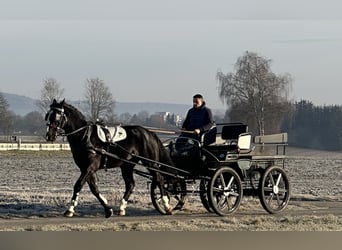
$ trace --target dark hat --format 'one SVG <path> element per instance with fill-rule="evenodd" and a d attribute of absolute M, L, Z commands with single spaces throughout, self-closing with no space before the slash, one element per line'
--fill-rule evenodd
<path fill-rule="evenodd" d="M 195 98 L 199 98 L 203 99 L 203 96 L 200 94 L 196 94 L 192 97 Z"/>

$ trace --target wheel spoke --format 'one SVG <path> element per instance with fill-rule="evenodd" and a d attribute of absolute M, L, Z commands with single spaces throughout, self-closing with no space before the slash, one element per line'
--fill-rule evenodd
<path fill-rule="evenodd" d="M 285 198 L 283 195 L 287 193 L 287 190 L 285 189 L 279 189 L 278 193 L 274 193 L 273 188 L 274 187 L 264 187 L 264 192 L 269 193 L 266 197 L 265 195 L 266 201 L 270 207 L 274 207 L 274 209 L 277 209 L 282 207 L 284 202 L 283 200 L 283 196 Z M 277 182 L 279 183 L 279 177 Z"/>
<path fill-rule="evenodd" d="M 152 182 L 151 187 L 151 193 L 150 193 L 153 205 L 159 213 L 164 214 L 166 213 L 164 203 L 162 198 L 163 198 L 161 191 L 159 186 Z M 168 202 L 172 210 L 180 210 L 184 206 L 184 202 L 185 196 L 180 193 L 173 193 L 167 190 L 165 190 L 165 194 L 167 197 L 169 202 Z M 184 189 L 185 191 L 186 186 L 181 188 Z"/>
<path fill-rule="evenodd" d="M 272 166 L 267 169 L 262 177 L 261 182 L 262 185 L 259 196 L 261 203 L 265 210 L 272 214 L 273 213 L 277 213 L 283 210 L 287 205 L 289 200 L 290 194 L 290 184 L 287 176 L 285 171 L 281 167 L 277 166 Z"/>
<path fill-rule="evenodd" d="M 281 202 L 280 198 L 278 194 L 276 194 L 277 201 L 278 207 L 280 207 L 282 202 Z"/>
<path fill-rule="evenodd" d="M 223 190 L 221 188 L 217 187 L 213 187 L 213 191 L 217 193 L 221 193 L 219 194 L 223 193 Z"/>
<path fill-rule="evenodd" d="M 277 181 L 275 185 L 278 186 L 282 177 L 282 175 L 280 172 L 277 180 Z"/>
<path fill-rule="evenodd" d="M 285 194 L 289 191 L 285 188 L 281 188 L 281 190 L 280 188 L 278 194 Z"/>
<path fill-rule="evenodd" d="M 227 204 L 227 198 L 228 197 L 225 196 L 221 197 L 221 198 L 218 203 L 218 207 L 222 208 L 221 209 L 225 207 L 225 204 Z"/>
<path fill-rule="evenodd" d="M 230 195 L 231 196 L 235 197 L 239 197 L 240 194 L 234 191 L 235 192 L 231 192 Z"/>
<path fill-rule="evenodd" d="M 274 195 L 274 193 L 272 192 L 269 197 L 267 202 L 270 204 L 273 199 Z"/>
<path fill-rule="evenodd" d="M 270 180 L 272 185 L 273 185 L 274 187 L 275 183 L 272 173 L 270 171 L 269 178 Z"/>
<path fill-rule="evenodd" d="M 225 186 L 224 185 L 225 189 L 230 189 L 231 186 L 233 181 L 234 181 L 234 177 L 233 175 L 230 179 L 228 184 L 227 187 Z"/>
<path fill-rule="evenodd" d="M 242 192 L 242 188 L 241 181 L 238 174 L 230 167 L 224 167 L 218 170 L 213 176 L 209 186 L 208 193 L 208 200 L 213 211 L 219 215 L 225 216 L 234 212 L 237 210 L 241 202 Z"/>
<path fill-rule="evenodd" d="M 221 184 L 222 182 L 223 189 L 225 189 L 226 185 L 225 186 L 225 181 L 223 175 L 224 174 L 220 174 Z"/>
<path fill-rule="evenodd" d="M 273 192 L 273 187 L 264 187 L 264 191 Z"/>

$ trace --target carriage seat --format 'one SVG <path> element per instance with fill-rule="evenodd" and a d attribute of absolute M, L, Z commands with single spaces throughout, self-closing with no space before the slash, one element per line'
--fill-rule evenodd
<path fill-rule="evenodd" d="M 221 138 L 227 142 L 231 142 L 232 141 L 237 142 L 238 139 L 240 134 L 246 133 L 248 128 L 247 125 L 240 123 L 234 123 L 232 124 L 228 124 L 223 126 L 222 129 Z"/>
<path fill-rule="evenodd" d="M 210 130 L 209 130 L 205 132 L 201 135 L 201 145 L 204 146 L 209 145 L 216 142 L 217 127 L 215 125 L 211 127 Z"/>
<path fill-rule="evenodd" d="M 244 139 L 246 143 L 243 143 L 245 144 L 240 146 L 244 148 L 244 150 L 247 146 L 247 140 L 251 141 L 251 135 L 247 133 L 247 125 L 240 123 L 230 123 L 232 124 L 227 124 L 222 127 L 221 136 L 222 142 L 224 143 L 207 145 L 205 148 L 209 150 L 211 152 L 219 157 L 219 159 L 226 159 L 226 155 L 229 154 L 238 154 L 239 152 L 239 144 L 238 146 L 239 140 L 240 140 Z M 243 134 L 244 136 L 249 135 L 248 140 L 246 137 L 239 139 Z"/>
<path fill-rule="evenodd" d="M 227 124 L 222 127 L 221 135 L 221 139 L 223 143 L 212 145 L 213 147 L 220 148 L 227 150 L 236 150 L 237 148 L 238 140 L 240 135 L 246 133 L 248 128 L 247 125 L 240 123 L 229 123 L 231 124 Z"/>

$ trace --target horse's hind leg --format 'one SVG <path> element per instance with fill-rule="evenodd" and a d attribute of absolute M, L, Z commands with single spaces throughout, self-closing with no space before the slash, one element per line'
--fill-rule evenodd
<path fill-rule="evenodd" d="M 125 184 L 125 192 L 120 205 L 118 215 L 124 216 L 126 213 L 127 202 L 134 189 L 135 183 L 133 175 L 133 171 L 134 165 L 132 164 L 123 164 L 121 167 L 122 176 L 124 180 Z"/>
<path fill-rule="evenodd" d="M 104 208 L 105 212 L 105 217 L 108 218 L 112 216 L 113 214 L 113 210 L 109 205 L 108 207 L 108 202 L 106 198 L 102 196 L 100 192 L 99 191 L 97 183 L 97 178 L 96 173 L 93 173 L 89 178 L 87 181 L 88 184 L 91 191 L 95 197 L 99 200 L 101 204 Z"/>

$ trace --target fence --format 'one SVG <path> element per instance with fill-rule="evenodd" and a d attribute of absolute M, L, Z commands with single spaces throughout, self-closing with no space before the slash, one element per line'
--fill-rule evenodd
<path fill-rule="evenodd" d="M 14 143 L 8 142 L 10 143 L 0 143 L 0 151 L 17 150 L 21 150 L 40 151 L 44 150 L 47 151 L 51 151 L 66 150 L 70 150 L 70 147 L 68 143 L 22 143 L 20 142 Z"/>

